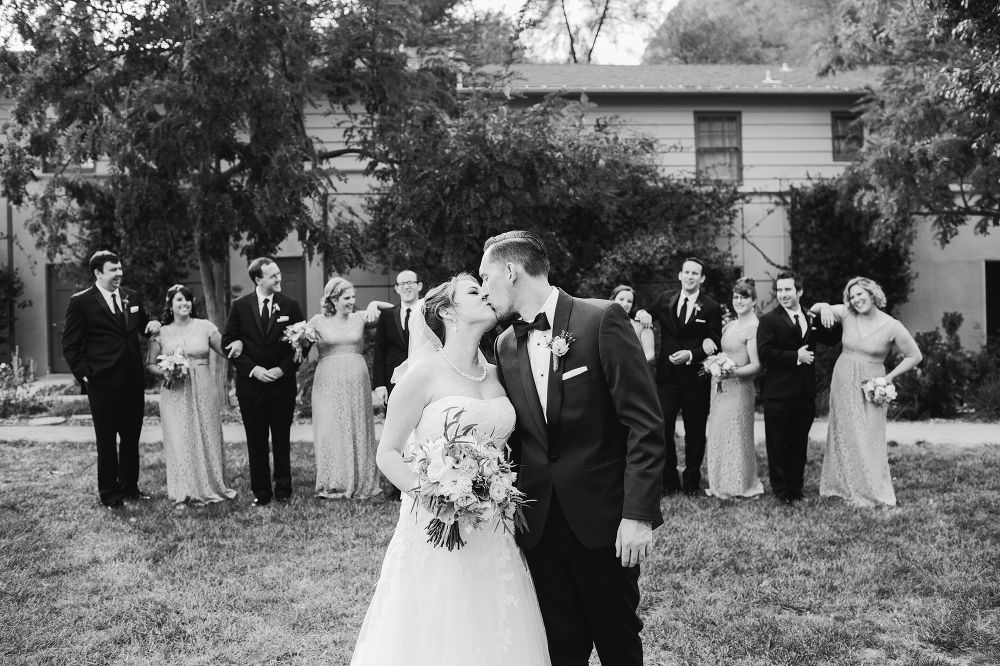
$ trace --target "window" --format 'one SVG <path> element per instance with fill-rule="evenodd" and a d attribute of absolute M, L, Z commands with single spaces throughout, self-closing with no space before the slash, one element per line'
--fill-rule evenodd
<path fill-rule="evenodd" d="M 71 174 L 88 173 L 96 173 L 96 165 L 93 159 L 89 159 L 84 162 L 71 165 L 66 168 L 66 172 Z M 42 173 L 54 173 L 58 170 L 58 166 L 49 162 L 44 156 L 42 159 Z"/>
<path fill-rule="evenodd" d="M 703 178 L 738 183 L 742 182 L 741 125 L 741 115 L 737 113 L 695 113 L 695 139 L 697 176 Z"/>
<path fill-rule="evenodd" d="M 858 115 L 847 112 L 832 112 L 832 137 L 833 161 L 849 161 L 853 160 L 857 152 L 864 144 L 863 132 L 860 125 L 856 123 Z"/>

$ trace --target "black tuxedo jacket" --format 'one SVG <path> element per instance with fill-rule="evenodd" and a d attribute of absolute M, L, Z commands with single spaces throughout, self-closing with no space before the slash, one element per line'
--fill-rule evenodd
<path fill-rule="evenodd" d="M 708 357 L 703 348 L 703 340 L 710 337 L 721 349 L 722 321 L 720 305 L 700 291 L 695 306 L 686 323 L 682 323 L 677 316 L 677 311 L 681 290 L 673 292 L 664 292 L 646 311 L 660 323 L 661 342 L 657 364 L 656 382 L 659 392 L 673 388 L 688 391 L 695 389 L 707 390 L 711 382 L 710 376 L 700 374 L 701 363 Z M 669 361 L 669 356 L 680 350 L 692 351 L 693 357 L 690 364 L 675 365 Z"/>
<path fill-rule="evenodd" d="M 643 351 L 624 310 L 616 302 L 575 299 L 560 291 L 552 325 L 553 336 L 568 331 L 575 339 L 555 372 L 549 366 L 546 421 L 532 376 L 525 337 L 517 339 L 512 326 L 497 338 L 496 353 L 500 378 L 517 413 L 517 424 L 511 443 L 513 459 L 519 464 L 517 485 L 532 501 L 525 510 L 529 531 L 518 536 L 524 547 L 533 548 L 542 536 L 553 490 L 557 493 L 565 518 L 578 539 L 589 548 L 613 547 L 621 518 L 652 522 L 655 528 L 663 522 L 659 507 L 665 452 L 662 415 Z"/>
<path fill-rule="evenodd" d="M 124 326 L 96 286 L 72 295 L 68 303 L 64 329 L 61 340 L 65 358 L 85 395 L 88 384 L 82 380 L 86 377 L 90 386 L 106 389 L 115 389 L 129 377 L 140 387 L 144 382 L 144 363 L 141 355 L 138 336 L 144 335 L 149 319 L 141 299 L 134 290 L 119 288 L 125 320 Z"/>
<path fill-rule="evenodd" d="M 381 312 L 376 328 L 373 364 L 374 387 L 384 387 L 391 388 L 392 372 L 408 358 L 408 337 L 402 328 L 401 313 L 401 305 Z M 411 319 L 422 315 L 415 304 L 410 314 Z"/>
<path fill-rule="evenodd" d="M 798 364 L 798 349 L 804 345 L 808 346 L 809 350 L 815 352 L 818 343 L 832 346 L 839 343 L 842 329 L 839 324 L 827 330 L 815 315 L 803 308 L 809 323 L 805 337 L 784 308 L 778 306 L 759 318 L 757 334 L 758 356 L 766 368 L 761 396 L 765 400 L 797 400 L 803 397 L 814 399 L 816 394 L 815 364 Z"/>
<path fill-rule="evenodd" d="M 242 354 L 231 361 L 236 369 L 236 397 L 255 397 L 268 390 L 295 395 L 296 389 L 296 372 L 299 364 L 294 362 L 294 350 L 290 344 L 281 340 L 285 328 L 305 319 L 297 301 L 278 292 L 273 295 L 270 321 L 264 322 L 258 309 L 256 291 L 251 292 L 233 302 L 222 337 L 222 344 L 224 348 L 234 341 L 241 340 L 244 346 Z M 267 369 L 278 367 L 283 371 L 283 377 L 272 383 L 266 384 L 250 377 L 251 372 L 256 365 Z"/>

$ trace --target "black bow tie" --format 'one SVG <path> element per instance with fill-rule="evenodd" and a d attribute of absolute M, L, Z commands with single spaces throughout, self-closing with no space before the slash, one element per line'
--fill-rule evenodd
<path fill-rule="evenodd" d="M 546 315 L 544 312 L 540 312 L 531 323 L 521 320 L 513 322 L 514 329 L 516 338 L 521 338 L 526 336 L 530 330 L 534 330 L 545 331 L 551 328 Z"/>

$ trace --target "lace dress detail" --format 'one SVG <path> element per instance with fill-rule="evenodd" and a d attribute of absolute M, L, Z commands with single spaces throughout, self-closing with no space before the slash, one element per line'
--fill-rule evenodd
<path fill-rule="evenodd" d="M 843 325 L 843 352 L 836 362 L 831 381 L 829 426 L 820 482 L 820 496 L 839 496 L 858 506 L 896 505 L 888 459 L 886 435 L 886 407 L 874 405 L 863 398 L 861 382 L 886 375 L 884 362 L 896 337 L 905 330 L 900 322 L 890 317 L 880 326 L 867 335 L 862 335 L 859 326 L 859 317 L 846 310 Z"/>
<path fill-rule="evenodd" d="M 546 666 L 550 664 L 545 633 L 533 584 L 525 560 L 512 535 L 501 528 L 462 531 L 466 546 L 454 551 L 428 545 L 425 529 L 432 515 L 414 506 L 410 496 L 403 494 L 399 519 L 386 553 L 375 592 L 363 624 L 351 664 L 357 666 L 413 665 L 418 666 Z M 456 395 L 427 405 L 413 435 L 418 441 L 442 435 L 447 414 L 463 410 L 462 424 L 473 423 L 505 439 L 513 432 L 515 411 L 506 397 L 484 401 Z"/>
<path fill-rule="evenodd" d="M 315 372 L 312 391 L 313 429 L 317 476 L 315 488 L 320 496 L 365 499 L 381 494 L 380 474 L 376 465 L 376 446 L 370 380 L 367 365 L 363 356 L 364 342 L 364 319 L 362 313 L 351 313 L 345 326 L 338 325 L 333 317 L 317 315 L 308 322 L 319 332 L 319 359 Z"/>
<path fill-rule="evenodd" d="M 193 318 L 185 328 L 179 328 L 173 324 L 162 327 L 158 335 L 163 354 L 170 354 L 180 347 L 191 363 L 190 374 L 184 381 L 169 389 L 162 389 L 160 395 L 160 408 L 164 455 L 167 472 L 167 497 L 176 503 L 188 501 L 199 503 L 212 503 L 235 497 L 237 492 L 226 487 L 224 482 L 222 414 L 221 399 L 209 365 L 210 338 L 219 329 L 207 319 Z"/>
<path fill-rule="evenodd" d="M 713 379 L 710 413 L 707 428 L 707 467 L 709 487 L 705 493 L 721 498 L 757 496 L 763 493 L 763 487 L 757 473 L 754 440 L 754 413 L 755 401 L 754 378 L 735 377 L 721 381 Z M 747 346 L 748 341 L 756 337 L 758 322 L 755 316 L 749 323 L 742 323 L 738 320 L 727 326 L 721 338 L 721 350 L 728 354 L 739 367 L 750 362 Z M 722 391 L 717 390 L 721 383 Z"/>

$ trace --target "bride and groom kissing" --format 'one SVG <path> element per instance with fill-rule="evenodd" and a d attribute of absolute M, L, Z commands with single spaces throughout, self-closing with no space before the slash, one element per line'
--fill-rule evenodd
<path fill-rule="evenodd" d="M 642 664 L 641 621 L 638 616 L 640 564 L 651 554 L 653 529 L 663 522 L 659 508 L 665 452 L 663 419 L 644 353 L 623 308 L 609 301 L 574 298 L 548 284 L 548 258 L 542 240 L 532 232 L 512 231 L 487 240 L 478 280 L 465 273 L 429 291 L 424 301 L 425 329 L 411 333 L 411 356 L 391 395 L 377 458 L 384 475 L 403 491 L 399 521 L 384 558 L 381 575 L 357 641 L 352 665 L 428 664 L 586 665 L 595 646 L 603 664 Z M 456 416 L 506 442 L 518 473 L 517 488 L 527 496 L 526 528 L 514 535 L 502 528 L 463 529 L 464 547 L 454 551 L 428 544 L 426 528 L 433 516 L 413 496 L 417 476 L 407 461 L 414 443 L 440 436 L 444 423 Z M 488 365 L 478 349 L 481 337 L 500 320 L 515 320 L 496 340 L 496 366 Z"/>

